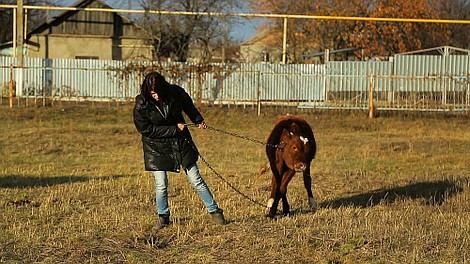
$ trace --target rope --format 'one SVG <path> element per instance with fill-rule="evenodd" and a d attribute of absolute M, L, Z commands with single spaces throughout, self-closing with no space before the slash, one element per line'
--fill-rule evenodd
<path fill-rule="evenodd" d="M 198 151 L 198 154 L 201 159 L 212 172 L 219 178 L 224 182 L 233 190 L 245 198 L 249 200 L 255 204 L 259 205 L 264 208 L 265 208 L 265 205 L 255 200 L 242 192 L 237 188 L 234 186 L 227 180 L 216 171 L 205 159 Z"/>
<path fill-rule="evenodd" d="M 226 134 L 243 139 L 256 143 L 267 146 L 278 148 L 278 145 L 269 144 L 262 141 L 245 136 L 241 135 L 231 132 L 219 129 L 212 127 L 206 125 L 209 130 L 212 130 L 221 133 Z"/>
<path fill-rule="evenodd" d="M 259 205 L 265 209 L 265 205 L 260 202 L 255 200 L 242 192 L 232 184 L 214 169 L 200 153 L 193 142 L 189 141 L 186 137 L 183 136 L 184 140 L 188 142 L 191 146 L 198 154 L 199 157 L 210 170 L 233 190 L 245 198 L 249 200 L 255 204 Z"/>

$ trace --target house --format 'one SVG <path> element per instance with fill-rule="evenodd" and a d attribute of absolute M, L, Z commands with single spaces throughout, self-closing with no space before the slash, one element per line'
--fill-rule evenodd
<path fill-rule="evenodd" d="M 245 41 L 240 44 L 240 61 L 247 63 L 258 63 L 262 62 L 269 63 L 280 63 L 282 60 L 282 32 L 272 32 L 268 29 L 266 29 L 261 32 L 250 39 Z M 279 45 L 273 45 L 273 43 L 277 43 Z"/>
<path fill-rule="evenodd" d="M 45 58 L 84 59 L 117 60 L 152 60 L 153 54 L 152 36 L 141 27 L 123 15 L 115 12 L 103 12 L 76 10 L 68 10 L 60 13 L 56 16 L 48 21 L 40 25 L 27 34 L 25 42 L 26 44 L 25 57 Z M 112 9 L 107 4 L 100 0 L 80 0 L 71 6 L 79 8 L 99 8 Z"/>

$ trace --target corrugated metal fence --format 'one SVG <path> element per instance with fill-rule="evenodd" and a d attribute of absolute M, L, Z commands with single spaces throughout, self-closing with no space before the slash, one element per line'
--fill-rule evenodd
<path fill-rule="evenodd" d="M 16 96 L 20 98 L 47 98 L 51 100 L 132 100 L 138 92 L 144 74 L 150 70 L 161 71 L 171 82 L 181 85 L 195 99 L 203 103 L 220 104 L 241 104 L 262 106 L 267 105 L 286 105 L 306 108 L 368 109 L 372 97 L 375 109 L 470 111 L 470 55 L 454 55 L 448 56 L 396 55 L 391 61 L 381 62 L 330 62 L 325 65 L 299 64 L 284 65 L 278 64 L 218 64 L 206 66 L 187 63 L 162 63 L 121 61 L 48 59 L 26 58 L 22 69 L 18 68 L 16 58 L 0 57 L 0 87 L 4 97 L 12 74 L 15 84 Z"/>

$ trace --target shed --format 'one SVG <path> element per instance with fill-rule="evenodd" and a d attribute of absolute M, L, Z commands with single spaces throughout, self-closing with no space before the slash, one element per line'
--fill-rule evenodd
<path fill-rule="evenodd" d="M 55 17 L 33 29 L 26 37 L 27 49 L 26 56 L 31 57 L 42 58 L 85 59 L 116 60 L 151 60 L 153 56 L 152 36 L 140 26 L 121 14 L 114 12 L 107 12 L 76 10 L 68 10 L 60 13 Z M 101 8 L 112 9 L 107 4 L 100 0 L 80 0 L 71 6 L 79 8 Z"/>

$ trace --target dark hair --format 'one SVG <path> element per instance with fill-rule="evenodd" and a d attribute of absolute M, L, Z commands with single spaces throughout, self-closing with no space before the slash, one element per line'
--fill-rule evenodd
<path fill-rule="evenodd" d="M 153 91 L 157 93 L 159 97 L 163 99 L 165 101 L 166 97 L 168 96 L 170 85 L 160 73 L 154 71 L 149 73 L 145 76 L 145 77 L 143 82 L 141 86 L 141 93 L 147 101 L 154 101 L 150 93 Z"/>

